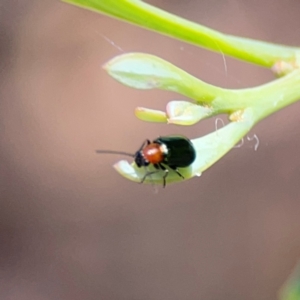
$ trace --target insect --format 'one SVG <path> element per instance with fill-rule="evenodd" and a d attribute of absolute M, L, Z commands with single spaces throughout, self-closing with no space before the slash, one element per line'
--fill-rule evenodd
<path fill-rule="evenodd" d="M 196 157 L 196 151 L 191 141 L 183 135 L 171 135 L 169 136 L 159 137 L 151 142 L 148 138 L 134 154 L 121 151 L 103 150 L 96 150 L 96 153 L 119 154 L 133 157 L 135 162 L 138 167 L 145 167 L 145 168 L 151 164 L 155 167 L 156 171 L 146 172 L 141 181 L 142 184 L 147 177 L 161 170 L 164 171 L 163 180 L 163 187 L 166 187 L 166 179 L 170 169 L 174 170 L 180 177 L 184 179 L 183 175 L 178 170 L 178 168 L 184 168 L 190 166 L 194 161 Z"/>

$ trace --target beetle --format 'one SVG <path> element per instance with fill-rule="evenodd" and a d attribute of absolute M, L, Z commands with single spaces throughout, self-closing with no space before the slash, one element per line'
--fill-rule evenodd
<path fill-rule="evenodd" d="M 166 179 L 170 169 L 174 170 L 183 180 L 184 176 L 178 171 L 178 168 L 184 168 L 190 166 L 194 161 L 196 157 L 196 152 L 191 140 L 184 136 L 180 135 L 171 135 L 167 136 L 159 137 L 151 142 L 148 138 L 134 154 L 121 151 L 103 150 L 96 150 L 96 153 L 119 154 L 133 157 L 135 162 L 138 167 L 145 167 L 145 168 L 151 164 L 155 167 L 156 171 L 148 172 L 142 177 L 141 182 L 142 184 L 147 177 L 161 170 L 164 171 L 163 182 L 163 187 L 166 187 Z"/>

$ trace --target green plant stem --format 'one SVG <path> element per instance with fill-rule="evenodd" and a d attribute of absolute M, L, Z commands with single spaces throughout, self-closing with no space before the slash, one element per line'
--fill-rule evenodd
<path fill-rule="evenodd" d="M 232 111 L 232 112 L 243 109 L 250 108 L 253 110 L 253 114 L 254 122 L 256 123 L 261 120 L 287 106 L 299 100 L 300 98 L 300 89 L 294 87 L 300 86 L 300 70 L 294 70 L 293 72 L 283 77 L 266 84 L 257 87 L 238 90 L 227 90 L 226 98 L 216 98 L 211 104 L 214 110 L 224 112 Z"/>
<path fill-rule="evenodd" d="M 300 70 L 298 69 L 285 76 L 281 78 L 264 85 L 251 89 L 246 92 L 244 96 L 247 97 L 245 102 L 246 106 L 250 107 L 254 110 L 255 123 L 261 120 L 285 107 L 293 103 L 294 103 L 300 99 L 300 89 L 298 88 L 300 85 Z M 251 105 L 251 100 L 253 102 Z"/>
<path fill-rule="evenodd" d="M 152 55 L 140 53 L 127 53 L 116 57 L 109 61 L 104 67 L 107 72 L 114 78 L 123 84 L 138 89 L 159 89 L 176 92 L 192 99 L 199 105 L 206 107 L 211 110 L 212 114 L 224 113 L 231 114 L 237 111 L 243 111 L 250 108 L 253 113 L 253 122 L 255 123 L 286 106 L 296 102 L 300 97 L 300 89 L 296 87 L 300 86 L 300 69 L 295 70 L 285 76 L 259 86 L 245 89 L 226 89 L 214 86 L 203 81 L 189 74 L 183 70 L 168 62 L 162 59 Z"/>
<path fill-rule="evenodd" d="M 136 0 L 120 0 L 116 1 L 108 0 L 61 0 L 64 2 L 70 3 L 93 11 L 111 16 L 172 37 L 202 47 L 245 61 L 265 67 L 272 67 L 276 62 L 281 61 L 291 62 L 296 61 L 299 52 L 299 48 L 283 46 L 255 40 L 227 35 L 217 31 L 184 19 L 162 10 L 144 2 Z"/>

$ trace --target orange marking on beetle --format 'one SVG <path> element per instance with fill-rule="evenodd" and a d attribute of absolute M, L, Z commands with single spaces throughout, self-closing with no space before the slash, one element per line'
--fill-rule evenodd
<path fill-rule="evenodd" d="M 164 154 L 161 149 L 161 145 L 160 145 L 156 143 L 151 143 L 145 147 L 142 151 L 144 157 L 148 162 L 152 164 L 156 164 L 161 163 L 164 159 Z"/>

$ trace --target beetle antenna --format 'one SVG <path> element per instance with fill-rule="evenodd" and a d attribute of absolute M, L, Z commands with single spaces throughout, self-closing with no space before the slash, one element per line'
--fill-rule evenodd
<path fill-rule="evenodd" d="M 96 153 L 101 154 L 115 154 L 124 155 L 132 157 L 135 157 L 135 154 L 124 152 L 120 151 L 106 150 L 96 150 Z"/>

